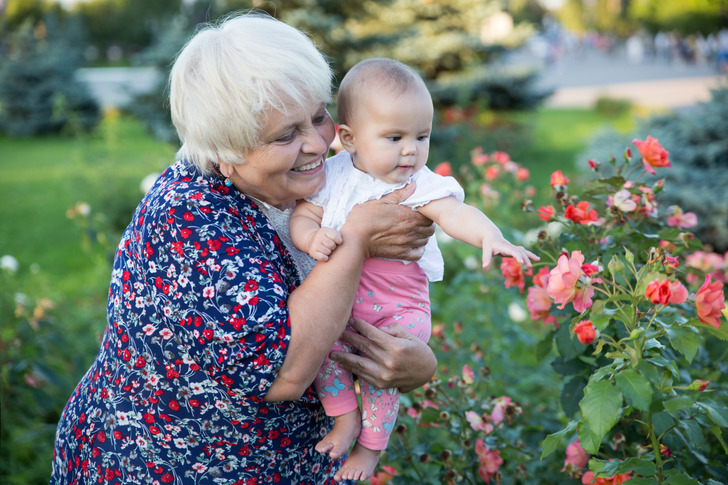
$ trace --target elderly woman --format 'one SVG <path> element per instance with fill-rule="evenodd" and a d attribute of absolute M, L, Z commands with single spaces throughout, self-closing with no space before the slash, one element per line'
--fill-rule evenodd
<path fill-rule="evenodd" d="M 301 276 L 310 270 L 311 261 L 292 247 L 288 234 L 288 217 L 297 200 L 313 194 L 325 184 L 323 166 L 335 129 L 325 107 L 331 96 L 331 71 L 325 60 L 305 34 L 267 16 L 246 14 L 200 30 L 180 53 L 171 73 L 171 115 L 183 143 L 178 160 L 163 173 L 139 205 L 119 245 L 113 268 L 107 307 L 107 327 L 98 356 L 70 398 L 58 426 L 51 483 L 328 484 L 343 461 L 316 452 L 313 447 L 332 427 L 310 386 L 326 354 L 347 325 L 363 262 L 369 256 L 416 260 L 433 230 L 428 220 L 398 203 L 411 194 L 411 187 L 355 209 L 341 231 L 343 242 L 329 261 L 317 264 L 303 282 Z M 349 369 L 381 386 L 410 390 L 429 380 L 437 365 L 429 348 L 399 328 L 382 331 L 353 321 L 362 334 L 348 333 L 347 340 L 369 357 L 332 355 Z"/>

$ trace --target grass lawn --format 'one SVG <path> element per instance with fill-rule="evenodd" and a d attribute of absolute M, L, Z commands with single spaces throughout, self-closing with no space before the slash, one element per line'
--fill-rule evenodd
<path fill-rule="evenodd" d="M 0 235 L 0 255 L 13 255 L 20 264 L 20 272 L 30 278 L 30 268 L 35 275 L 31 279 L 43 287 L 38 289 L 51 297 L 95 293 L 109 283 L 108 257 L 99 247 L 82 247 L 83 229 L 67 216 L 67 209 L 80 201 L 90 203 L 93 210 L 109 211 L 109 207 L 94 207 L 95 202 L 103 201 L 113 208 L 113 213 L 126 207 L 124 218 L 129 218 L 141 195 L 138 182 L 148 173 L 163 170 L 174 156 L 174 148 L 152 139 L 144 133 L 141 125 L 131 119 L 110 115 L 94 135 L 75 138 L 53 137 L 18 139 L 0 138 Z"/>
<path fill-rule="evenodd" d="M 67 216 L 67 210 L 79 201 L 90 203 L 92 214 L 106 215 L 107 222 L 119 228 L 125 225 L 141 196 L 140 181 L 145 175 L 163 170 L 173 159 L 175 147 L 152 139 L 135 120 L 111 113 L 94 135 L 75 138 L 55 137 L 24 139 L 0 138 L 0 169 L 0 255 L 11 255 L 19 261 L 22 272 L 30 277 L 30 268 L 37 270 L 31 280 L 42 287 L 38 289 L 51 298 L 62 296 L 71 298 L 103 294 L 109 279 L 109 256 L 98 244 L 82 245 L 85 235 L 78 223 Z M 593 110 L 566 110 L 542 109 L 535 112 L 511 115 L 526 131 L 524 142 L 505 147 L 484 146 L 485 150 L 506 149 L 514 159 L 530 169 L 534 185 L 542 191 L 552 170 L 561 169 L 568 173 L 575 171 L 574 158 L 584 147 L 592 133 L 606 125 L 627 129 L 631 126 L 629 113 L 613 119 Z M 468 151 L 479 142 L 475 136 L 472 143 L 463 149 Z M 113 248 L 117 241 L 108 241 Z"/>

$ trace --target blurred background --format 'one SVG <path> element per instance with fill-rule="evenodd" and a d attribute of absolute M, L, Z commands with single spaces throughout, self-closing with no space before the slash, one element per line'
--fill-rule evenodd
<path fill-rule="evenodd" d="M 93 358 L 105 326 L 105 297 L 115 245 L 147 185 L 173 161 L 178 142 L 169 118 L 166 81 L 173 58 L 200 22 L 213 21 L 232 11 L 257 7 L 309 33 L 331 60 L 338 80 L 359 60 L 374 56 L 394 57 L 416 68 L 428 82 L 437 109 L 429 166 L 449 162 L 456 177 L 477 152 L 505 151 L 531 174 L 526 188 L 503 187 L 492 206 L 492 217 L 513 238 L 522 242 L 539 221 L 517 209 L 524 196 L 536 205 L 548 195 L 549 173 L 560 169 L 578 182 L 589 159 L 611 153 L 619 156 L 635 137 L 654 136 L 671 152 L 670 190 L 664 205 L 675 204 L 698 215 L 697 235 L 715 252 L 728 251 L 728 88 L 728 0 L 272 0 L 264 2 L 239 0 L 0 0 L 0 343 L 2 426 L 0 449 L 0 483 L 35 484 L 48 483 L 55 425 L 69 395 Z M 492 348 L 501 346 L 489 368 L 504 381 L 524 369 L 537 376 L 541 363 L 508 358 L 522 346 L 526 350 L 540 331 L 537 327 L 517 336 L 492 324 L 498 313 L 480 325 Z M 525 380 L 508 391 L 525 403 L 559 401 L 542 377 L 537 391 Z M 473 253 L 461 248 L 449 253 L 448 272 L 455 285 Z M 502 319 L 523 319 L 513 306 L 490 300 L 488 313 L 502 307 Z M 541 431 L 559 428 L 557 409 L 542 411 Z M 479 275 L 463 283 L 478 289 L 501 275 Z M 447 312 L 437 299 L 447 296 L 433 293 L 433 311 Z M 531 466 L 556 471 L 562 463 L 540 463 Z M 443 322 L 456 317 L 440 313 Z M 464 290 L 462 298 L 477 298 Z"/>

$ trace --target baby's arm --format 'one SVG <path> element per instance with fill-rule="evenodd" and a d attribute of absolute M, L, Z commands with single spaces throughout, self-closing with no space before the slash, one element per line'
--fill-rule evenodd
<path fill-rule="evenodd" d="M 520 246 L 516 246 L 506 240 L 496 225 L 484 214 L 476 208 L 461 202 L 454 197 L 438 198 L 417 209 L 424 215 L 431 219 L 442 228 L 445 233 L 461 241 L 482 249 L 483 257 L 482 268 L 488 268 L 494 255 L 499 254 L 513 257 L 520 263 L 528 267 L 532 266 L 530 260 L 539 260 L 538 256 Z"/>
<path fill-rule="evenodd" d="M 321 223 L 323 215 L 323 208 L 317 205 L 307 201 L 302 201 L 297 204 L 292 213 L 289 225 L 290 234 L 293 244 L 300 250 L 305 252 L 318 261 L 327 261 L 329 256 L 333 251 L 342 241 L 339 231 L 329 228 L 322 228 Z"/>

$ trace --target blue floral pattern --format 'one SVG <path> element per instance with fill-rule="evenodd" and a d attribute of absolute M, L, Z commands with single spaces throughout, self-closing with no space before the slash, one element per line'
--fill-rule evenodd
<path fill-rule="evenodd" d="M 333 483 L 333 474 L 342 464 L 314 451 L 314 445 L 332 426 L 311 388 L 298 402 L 267 403 L 262 401 L 285 357 L 291 335 L 287 297 L 299 283 L 298 273 L 275 231 L 253 201 L 225 186 L 218 177 L 201 175 L 191 164 L 179 160 L 164 172 L 139 205 L 120 242 L 114 262 L 108 298 L 107 325 L 98 356 L 73 393 L 59 422 L 54 455 L 52 484 L 114 483 L 137 484 L 254 484 L 284 483 L 309 484 Z"/>

